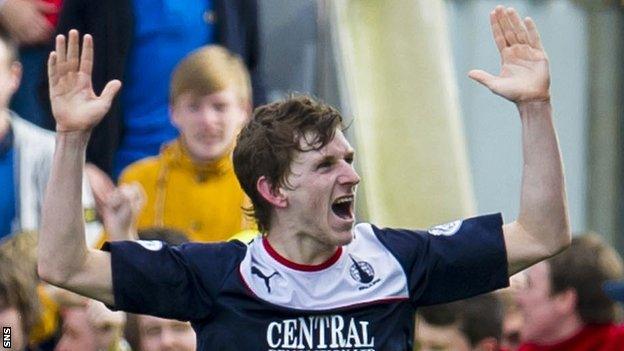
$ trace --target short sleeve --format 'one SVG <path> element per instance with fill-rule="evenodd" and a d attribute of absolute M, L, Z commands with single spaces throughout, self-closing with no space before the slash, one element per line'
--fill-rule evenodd
<path fill-rule="evenodd" d="M 509 282 L 506 252 L 502 228 L 502 215 L 492 214 L 453 222 L 432 228 L 427 231 L 421 231 L 394 229 L 374 229 L 379 239 L 397 259 L 403 268 L 407 276 L 410 299 L 415 306 L 419 306 L 443 303 L 470 297 L 508 286 Z"/>
<path fill-rule="evenodd" d="M 191 243 L 175 246 L 170 246 L 159 241 L 122 241 L 106 243 L 103 248 L 111 253 L 114 299 L 116 304 L 111 308 L 134 313 L 155 315 L 164 318 L 184 320 L 195 320 L 205 318 L 211 313 L 212 306 L 226 276 L 243 256 L 239 251 L 244 250 L 242 245 L 234 243 L 205 244 Z"/>

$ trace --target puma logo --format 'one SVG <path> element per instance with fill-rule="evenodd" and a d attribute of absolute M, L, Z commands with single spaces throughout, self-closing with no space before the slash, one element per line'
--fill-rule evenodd
<path fill-rule="evenodd" d="M 266 286 L 269 293 L 271 293 L 271 288 L 269 282 L 269 281 L 273 276 L 278 275 L 278 272 L 276 271 L 270 275 L 268 276 L 264 275 L 264 273 L 254 266 L 252 266 L 251 269 L 252 274 L 254 274 L 258 276 L 262 279 L 264 280 Z"/>

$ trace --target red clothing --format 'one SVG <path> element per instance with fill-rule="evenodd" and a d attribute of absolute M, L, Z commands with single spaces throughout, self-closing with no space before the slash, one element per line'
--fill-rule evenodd
<path fill-rule="evenodd" d="M 46 14 L 45 16 L 49 23 L 55 28 L 58 22 L 58 12 L 50 14 Z M 44 0 L 44 2 L 52 3 L 52 4 L 56 5 L 56 9 L 57 8 L 59 12 L 62 4 L 62 0 Z"/>
<path fill-rule="evenodd" d="M 526 343 L 520 346 L 519 351 L 620 351 L 624 350 L 624 326 L 618 326 L 610 324 L 602 325 L 587 325 L 575 335 L 568 339 L 554 344 L 545 345 L 541 345 L 530 343 Z"/>

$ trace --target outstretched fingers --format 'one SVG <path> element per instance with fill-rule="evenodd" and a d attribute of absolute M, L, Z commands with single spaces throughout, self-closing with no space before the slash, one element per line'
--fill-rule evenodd
<path fill-rule="evenodd" d="M 69 31 L 67 51 L 67 60 L 68 70 L 71 72 L 77 72 L 79 65 L 79 35 L 77 30 L 73 29 Z"/>
<path fill-rule="evenodd" d="M 524 23 L 527 29 L 528 37 L 528 41 L 531 46 L 536 49 L 542 50 L 543 52 L 543 47 L 542 45 L 540 36 L 536 26 L 534 22 L 530 17 L 526 17 L 524 21 Z"/>
<path fill-rule="evenodd" d="M 494 11 L 495 11 L 495 16 L 501 28 L 508 45 L 513 45 L 518 43 L 518 39 L 515 32 L 510 20 L 507 15 L 506 10 L 503 6 L 497 6 Z"/>
<path fill-rule="evenodd" d="M 471 70 L 468 74 L 469 77 L 490 89 L 492 89 L 492 83 L 495 79 L 495 77 L 491 74 L 482 70 Z"/>
<path fill-rule="evenodd" d="M 120 81 L 116 79 L 108 82 L 104 88 L 99 98 L 105 102 L 110 106 L 110 103 L 111 105 L 113 99 L 121 87 L 121 81 Z"/>
<path fill-rule="evenodd" d="M 49 55 L 47 63 L 48 69 L 48 78 L 49 86 L 51 87 L 58 83 L 57 65 L 57 53 L 53 51 L 49 53 Z"/>
<path fill-rule="evenodd" d="M 506 13 L 515 33 L 517 39 L 520 44 L 529 44 L 528 33 L 527 29 L 523 23 L 521 19 L 516 10 L 512 8 L 508 8 Z"/>
<path fill-rule="evenodd" d="M 504 34 L 500 25 L 497 18 L 495 11 L 490 12 L 490 20 L 491 28 L 494 40 L 500 53 L 507 45 L 507 43 Z"/>
<path fill-rule="evenodd" d="M 94 52 L 93 43 L 93 39 L 91 35 L 87 34 L 83 36 L 83 43 L 79 70 L 83 73 L 90 77 L 92 73 L 93 63 L 93 50 Z"/>
<path fill-rule="evenodd" d="M 57 80 L 64 76 L 67 70 L 66 59 L 66 39 L 64 35 L 57 35 L 55 39 L 55 60 L 56 68 L 55 72 L 56 74 Z"/>

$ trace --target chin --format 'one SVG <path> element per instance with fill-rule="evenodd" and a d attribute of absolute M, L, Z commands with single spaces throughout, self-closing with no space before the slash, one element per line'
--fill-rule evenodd
<path fill-rule="evenodd" d="M 219 159 L 223 156 L 223 151 L 213 148 L 207 149 L 209 148 L 198 148 L 197 152 L 195 153 L 203 160 L 208 160 L 210 163 Z"/>
<path fill-rule="evenodd" d="M 347 231 L 341 231 L 336 233 L 335 236 L 335 241 L 337 246 L 343 246 L 349 244 L 353 239 L 353 235 L 352 228 L 351 228 Z"/>

